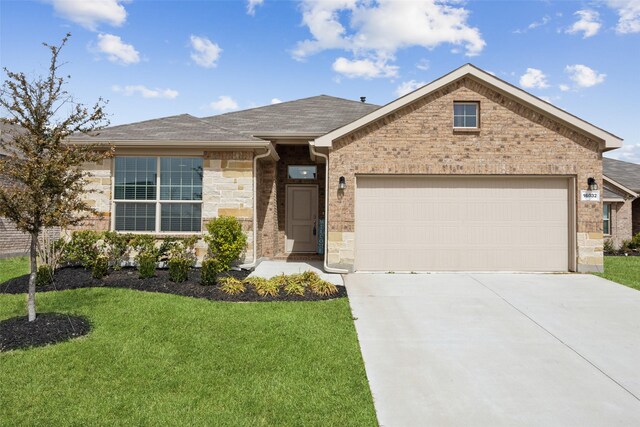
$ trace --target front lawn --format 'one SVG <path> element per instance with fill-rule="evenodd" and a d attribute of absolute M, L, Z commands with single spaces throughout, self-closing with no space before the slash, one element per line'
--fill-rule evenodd
<path fill-rule="evenodd" d="M 273 425 L 376 425 L 376 418 L 347 299 L 312 302 L 236 303 L 215 302 L 179 296 L 108 288 L 92 288 L 38 294 L 39 312 L 53 311 L 85 315 L 92 322 L 93 330 L 85 337 L 52 346 L 0 353 L 0 425 L 223 425 L 246 426 Z M 25 310 L 25 295 L 0 295 L 0 319 L 23 315 Z M 9 277 L 2 261 L 0 281 Z"/>
<path fill-rule="evenodd" d="M 0 259 L 0 284 L 12 278 L 17 277 L 29 273 L 29 259 L 26 257 L 17 257 L 13 258 Z"/>
<path fill-rule="evenodd" d="M 626 257 L 622 256 L 604 256 L 604 273 L 598 274 L 597 275 L 607 279 L 635 289 L 640 290 L 640 256 L 630 256 Z"/>

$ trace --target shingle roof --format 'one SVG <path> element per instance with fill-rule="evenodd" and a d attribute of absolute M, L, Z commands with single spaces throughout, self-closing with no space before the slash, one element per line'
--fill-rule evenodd
<path fill-rule="evenodd" d="M 606 199 L 616 199 L 622 201 L 624 201 L 624 198 L 618 194 L 605 187 L 604 189 L 603 196 Z"/>
<path fill-rule="evenodd" d="M 266 135 L 311 134 L 322 135 L 347 124 L 379 108 L 377 105 L 328 96 L 321 95 L 297 100 L 203 118 L 209 123 L 247 135 Z"/>
<path fill-rule="evenodd" d="M 84 135 L 75 135 L 69 138 L 73 140 L 84 140 L 89 139 L 96 142 L 105 141 L 204 141 L 237 142 L 257 142 L 262 140 L 245 135 L 222 128 L 202 119 L 186 114 L 178 115 L 105 128 L 99 132 L 99 135 L 88 138 Z"/>
<path fill-rule="evenodd" d="M 633 163 L 607 158 L 603 158 L 603 165 L 604 175 L 624 186 L 636 192 L 640 192 L 640 165 Z"/>

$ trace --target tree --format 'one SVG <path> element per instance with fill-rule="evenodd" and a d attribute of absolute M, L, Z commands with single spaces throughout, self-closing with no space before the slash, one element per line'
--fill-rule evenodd
<path fill-rule="evenodd" d="M 71 76 L 59 77 L 60 66 L 58 62 L 59 54 L 71 35 L 67 33 L 59 46 L 42 43 L 50 51 L 51 57 L 48 73 L 31 80 L 23 73 L 10 71 L 4 68 L 7 77 L 0 91 L 0 107 L 11 134 L 0 141 L 0 147 L 6 152 L 6 156 L 0 158 L 0 174 L 10 183 L 0 187 L 0 214 L 13 222 L 18 229 L 30 235 L 30 274 L 27 307 L 29 321 L 34 321 L 36 317 L 35 287 L 38 238 L 43 229 L 50 227 L 68 227 L 82 223 L 93 210 L 83 199 L 88 173 L 81 167 L 86 163 L 96 162 L 112 156 L 114 149 L 80 144 L 70 144 L 65 140 L 74 133 L 91 134 L 109 125 L 104 110 L 106 103 L 101 97 L 91 108 L 76 102 L 65 89 L 66 82 Z"/>

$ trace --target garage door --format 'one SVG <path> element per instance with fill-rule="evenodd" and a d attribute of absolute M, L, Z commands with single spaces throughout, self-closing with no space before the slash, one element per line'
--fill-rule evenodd
<path fill-rule="evenodd" d="M 355 221 L 355 268 L 359 271 L 567 271 L 569 266 L 569 180 L 565 178 L 512 177 L 447 177 L 385 176 L 385 177 L 357 177 Z"/>

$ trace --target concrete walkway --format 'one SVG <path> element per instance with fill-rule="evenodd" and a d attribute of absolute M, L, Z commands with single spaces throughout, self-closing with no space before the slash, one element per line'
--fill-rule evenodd
<path fill-rule="evenodd" d="M 293 262 L 281 261 L 262 261 L 248 277 L 259 277 L 270 278 L 284 273 L 285 275 L 301 273 L 307 271 L 313 271 L 319 274 L 322 279 L 338 286 L 345 286 L 341 274 L 324 273 L 323 268 L 323 263 L 319 261 Z"/>
<path fill-rule="evenodd" d="M 346 277 L 346 286 L 380 425 L 387 426 L 640 426 L 640 292 L 591 275 L 491 274 L 351 274 Z"/>

